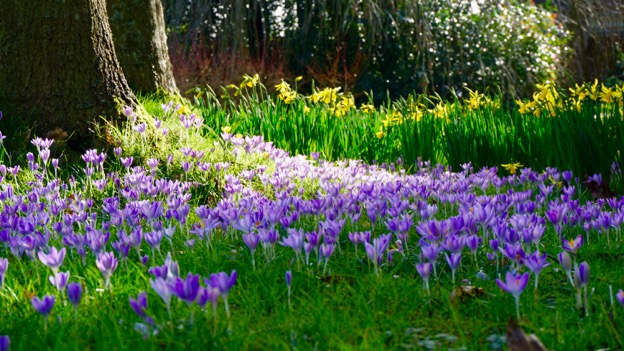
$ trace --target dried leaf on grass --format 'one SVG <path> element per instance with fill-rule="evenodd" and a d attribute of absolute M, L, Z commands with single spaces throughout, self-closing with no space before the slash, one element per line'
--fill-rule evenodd
<path fill-rule="evenodd" d="M 547 351 L 547 350 L 538 338 L 533 334 L 527 335 L 517 323 L 513 317 L 510 317 L 508 322 L 506 338 L 508 347 L 510 351 Z"/>
<path fill-rule="evenodd" d="M 454 303 L 462 301 L 469 299 L 481 297 L 485 295 L 485 291 L 483 288 L 472 286 L 461 286 L 453 290 L 453 291 L 450 295 L 450 302 Z"/>

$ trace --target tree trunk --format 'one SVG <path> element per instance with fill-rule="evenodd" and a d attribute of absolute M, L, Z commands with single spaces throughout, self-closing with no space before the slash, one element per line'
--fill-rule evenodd
<path fill-rule="evenodd" d="M 17 120 L 33 127 L 35 132 L 43 136 L 57 136 L 66 132 L 70 135 L 70 146 L 91 147 L 95 139 L 93 131 L 94 123 L 101 122 L 100 115 L 113 122 L 123 118 L 118 105 L 136 105 L 136 99 L 125 79 L 117 59 L 108 20 L 105 0 L 1 0 L 0 5 L 0 96 L 0 109 L 4 110 L 6 118 Z"/>
<path fill-rule="evenodd" d="M 108 0 L 107 4 L 110 24 L 112 29 L 115 46 L 119 61 L 130 86 L 133 90 L 147 93 L 154 92 L 160 89 L 173 93 L 178 92 L 173 74 L 168 51 L 163 8 L 160 0 Z"/>

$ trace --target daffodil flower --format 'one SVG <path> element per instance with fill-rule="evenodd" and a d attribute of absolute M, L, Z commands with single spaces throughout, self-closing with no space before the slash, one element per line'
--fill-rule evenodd
<path fill-rule="evenodd" d="M 380 130 L 375 134 L 378 139 L 382 139 L 385 135 L 385 134 L 382 128 L 380 128 Z"/>
<path fill-rule="evenodd" d="M 510 172 L 510 174 L 515 174 L 517 170 L 518 169 L 523 167 L 523 165 L 519 163 L 511 163 L 509 164 L 502 164 L 501 166 Z"/>

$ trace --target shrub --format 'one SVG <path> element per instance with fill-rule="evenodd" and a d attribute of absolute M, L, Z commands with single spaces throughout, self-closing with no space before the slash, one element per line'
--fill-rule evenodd
<path fill-rule="evenodd" d="M 427 59 L 431 83 L 437 92 L 447 89 L 461 90 L 469 82 L 471 88 L 481 90 L 498 88 L 508 95 L 515 96 L 526 95 L 537 83 L 555 81 L 569 49 L 566 45 L 570 37 L 570 32 L 557 23 L 552 14 L 529 3 L 521 1 L 473 0 L 432 0 L 425 3 L 423 11 L 424 20 L 430 25 L 431 45 L 428 49 L 429 55 Z"/>

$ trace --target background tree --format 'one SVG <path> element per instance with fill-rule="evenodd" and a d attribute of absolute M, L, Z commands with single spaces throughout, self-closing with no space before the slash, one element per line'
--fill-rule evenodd
<path fill-rule="evenodd" d="M 112 122 L 122 119 L 119 105 L 136 105 L 136 99 L 129 87 L 117 59 L 108 20 L 105 0 L 2 0 L 0 4 L 0 90 L 0 107 L 13 125 L 18 122 L 33 127 L 36 134 L 58 137 L 66 133 L 70 135 L 69 143 L 75 147 L 87 147 L 94 142 L 93 125 L 102 115 Z"/>
<path fill-rule="evenodd" d="M 160 89 L 173 93 L 178 92 L 173 74 L 168 52 L 166 31 L 161 0 L 107 0 L 107 7 L 117 56 L 130 87 L 135 91 L 140 91 L 144 93 L 154 92 Z"/>

